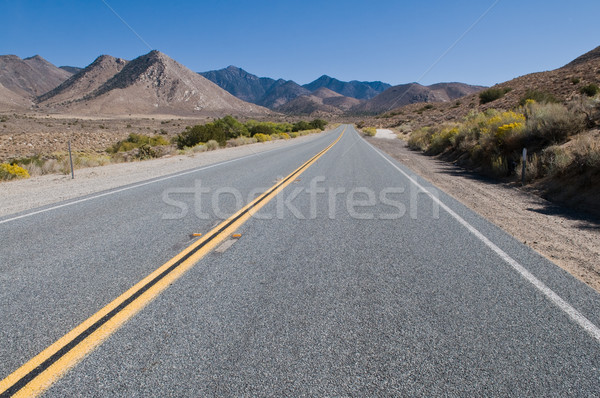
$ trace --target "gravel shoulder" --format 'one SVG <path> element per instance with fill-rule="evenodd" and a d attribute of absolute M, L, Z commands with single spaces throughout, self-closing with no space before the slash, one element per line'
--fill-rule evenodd
<path fill-rule="evenodd" d="M 0 183 L 0 217 L 67 200 L 175 173 L 233 159 L 263 152 L 286 146 L 296 145 L 317 138 L 321 134 L 313 134 L 289 140 L 279 140 L 234 147 L 199 153 L 192 156 L 180 155 L 151 160 L 116 164 L 75 170 L 75 179 L 71 179 L 71 175 L 47 175 L 34 177 L 24 180 L 16 180 Z"/>
<path fill-rule="evenodd" d="M 526 192 L 508 184 L 487 180 L 449 163 L 410 150 L 404 141 L 366 137 L 369 142 L 407 166 L 415 172 L 449 194 L 480 215 L 484 217 L 591 287 L 600 292 L 600 222 L 586 215 L 570 211 L 545 200 L 531 193 Z"/>

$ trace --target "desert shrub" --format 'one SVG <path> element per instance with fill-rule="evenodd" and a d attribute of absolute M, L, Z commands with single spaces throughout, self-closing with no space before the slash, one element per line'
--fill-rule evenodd
<path fill-rule="evenodd" d="M 573 160 L 573 165 L 581 169 L 592 169 L 596 171 L 600 171 L 600 140 L 589 137 L 583 137 L 576 140 L 575 141 L 570 149 Z"/>
<path fill-rule="evenodd" d="M 127 139 L 119 141 L 107 150 L 108 153 L 128 152 L 136 148 L 139 148 L 143 146 L 150 146 L 169 145 L 169 141 L 165 138 L 159 135 L 153 136 L 153 137 L 141 134 L 131 133 Z"/>
<path fill-rule="evenodd" d="M 455 142 L 455 138 L 458 134 L 459 130 L 457 126 L 443 126 L 437 130 L 431 136 L 427 151 L 432 154 L 438 154 L 443 152 L 447 149 L 453 146 Z"/>
<path fill-rule="evenodd" d="M 482 91 L 479 95 L 480 103 L 483 104 L 491 102 L 501 98 L 507 93 L 513 89 L 505 87 L 504 88 L 500 87 L 494 87 Z"/>
<path fill-rule="evenodd" d="M 558 103 L 559 101 L 551 94 L 546 92 L 530 89 L 521 97 L 519 104 L 522 106 L 525 106 L 528 100 L 532 100 L 538 103 Z"/>
<path fill-rule="evenodd" d="M 525 122 L 525 117 L 523 114 L 511 111 L 507 112 L 501 112 L 491 109 L 484 112 L 478 113 L 471 113 L 465 118 L 462 124 L 458 126 L 458 133 L 453 139 L 453 144 L 454 148 L 464 152 L 471 152 L 474 147 L 478 147 L 475 151 L 479 158 L 484 158 L 491 159 L 492 155 L 506 155 L 517 143 L 522 133 Z"/>
<path fill-rule="evenodd" d="M 176 137 L 176 144 L 179 149 L 183 149 L 185 147 L 192 147 L 201 143 L 212 140 L 216 141 L 222 145 L 225 145 L 226 141 L 226 134 L 222 124 L 209 123 L 205 125 L 197 125 L 191 128 L 187 129 Z"/>
<path fill-rule="evenodd" d="M 431 139 L 432 134 L 429 127 L 424 127 L 416 130 L 412 132 L 408 140 L 408 145 L 410 149 L 417 150 L 425 151 L 429 146 Z"/>
<path fill-rule="evenodd" d="M 134 155 L 136 159 L 144 160 L 158 157 L 156 152 L 152 147 L 146 144 L 145 144 L 139 147 L 137 153 Z"/>
<path fill-rule="evenodd" d="M 100 154 L 90 153 L 80 152 L 82 153 L 73 153 L 73 163 L 75 168 L 81 168 L 102 166 L 111 163 L 111 159 L 110 156 Z"/>
<path fill-rule="evenodd" d="M 259 133 L 252 136 L 259 142 L 263 142 L 270 141 L 272 140 L 270 135 L 265 134 L 261 134 Z"/>
<path fill-rule="evenodd" d="M 221 146 L 225 146 L 228 142 L 234 146 L 244 144 L 244 140 L 231 141 L 241 137 L 255 136 L 260 134 L 262 136 L 272 136 L 271 139 L 276 139 L 281 138 L 283 133 L 298 132 L 304 130 L 323 130 L 327 124 L 325 120 L 317 119 L 310 122 L 302 121 L 294 124 L 288 123 L 265 122 L 253 120 L 242 123 L 233 117 L 229 115 L 204 125 L 187 126 L 183 132 L 174 137 L 173 142 L 180 149 L 187 147 L 192 147 L 202 142 L 207 142 L 211 140 L 217 141 Z M 263 138 L 263 142 L 267 140 Z"/>
<path fill-rule="evenodd" d="M 193 147 L 186 147 L 180 150 L 178 150 L 178 154 L 183 155 L 192 156 L 197 153 L 205 152 L 208 150 L 206 144 L 202 143 L 198 144 Z"/>
<path fill-rule="evenodd" d="M 0 180 L 8 180 L 26 178 L 31 177 L 26 169 L 18 165 L 14 164 L 2 163 L 0 166 Z"/>
<path fill-rule="evenodd" d="M 310 130 L 305 130 L 296 132 L 299 136 L 303 136 L 316 133 L 320 133 L 322 131 L 318 129 L 312 129 Z"/>
<path fill-rule="evenodd" d="M 600 98 L 580 97 L 568 103 L 568 109 L 572 112 L 579 113 L 584 115 L 586 127 L 589 128 L 593 128 L 600 123 Z"/>
<path fill-rule="evenodd" d="M 311 128 L 312 129 L 318 129 L 322 131 L 324 130 L 328 123 L 327 121 L 320 119 L 315 119 L 310 122 Z"/>
<path fill-rule="evenodd" d="M 208 151 L 215 150 L 219 148 L 219 142 L 218 142 L 215 140 L 210 140 L 206 143 L 206 147 Z"/>
<path fill-rule="evenodd" d="M 299 136 L 298 132 L 290 132 L 289 135 L 292 138 L 297 138 Z"/>
<path fill-rule="evenodd" d="M 525 176 L 524 180 L 528 182 L 543 176 L 543 170 L 541 166 L 540 160 L 537 154 L 535 153 L 528 157 L 525 170 Z M 518 162 L 517 169 L 522 171 L 522 159 Z"/>
<path fill-rule="evenodd" d="M 271 135 L 276 134 L 280 131 L 274 126 L 266 123 L 262 123 L 254 126 L 250 129 L 250 132 L 252 136 L 254 136 L 258 134 L 265 135 Z"/>
<path fill-rule="evenodd" d="M 581 93 L 588 96 L 588 97 L 592 97 L 596 95 L 600 90 L 600 89 L 597 85 L 592 83 L 585 86 L 580 89 Z"/>
<path fill-rule="evenodd" d="M 221 128 L 225 133 L 227 139 L 236 138 L 242 136 L 247 136 L 250 134 L 247 126 L 243 124 L 236 119 L 232 115 L 228 115 L 220 119 L 219 119 L 214 122 L 213 123 Z"/>
<path fill-rule="evenodd" d="M 320 119 L 315 119 L 309 122 L 303 121 L 301 121 L 293 124 L 291 131 L 295 132 L 298 131 L 317 129 L 323 131 L 328 123 L 327 121 Z"/>
<path fill-rule="evenodd" d="M 491 173 L 497 177 L 501 177 L 506 176 L 510 174 L 510 166 L 508 161 L 506 157 L 497 155 L 492 157 L 491 162 Z"/>
<path fill-rule="evenodd" d="M 579 77 L 572 77 L 570 80 L 573 85 L 579 84 L 581 80 Z"/>
<path fill-rule="evenodd" d="M 297 131 L 308 130 L 313 128 L 310 124 L 309 122 L 304 121 L 300 121 L 296 123 L 295 123 L 292 128 L 292 131 Z"/>
<path fill-rule="evenodd" d="M 546 175 L 555 176 L 562 175 L 569 167 L 572 163 L 574 159 L 570 151 L 567 150 L 563 147 L 558 145 L 554 145 L 543 149 L 539 158 L 540 165 Z"/>
<path fill-rule="evenodd" d="M 287 133 L 280 133 L 279 135 L 280 139 L 282 139 L 287 140 L 291 138 L 289 134 Z"/>
<path fill-rule="evenodd" d="M 377 131 L 376 132 L 376 128 L 372 127 L 364 127 L 362 130 L 363 133 L 368 136 L 375 136 Z"/>
<path fill-rule="evenodd" d="M 66 174 L 70 168 L 67 159 L 63 159 L 59 160 L 59 159 L 53 158 L 46 160 L 42 166 L 42 175 L 53 174 Z"/>
<path fill-rule="evenodd" d="M 525 108 L 527 120 L 526 125 L 527 144 L 539 147 L 543 147 L 552 144 L 563 142 L 568 137 L 576 134 L 582 131 L 585 127 L 585 115 L 571 111 L 565 106 L 561 104 L 548 104 L 528 103 Z"/>
<path fill-rule="evenodd" d="M 257 142 L 256 138 L 252 137 L 248 137 L 242 136 L 240 137 L 231 139 L 227 141 L 227 145 L 234 147 L 250 144 L 255 143 Z"/>

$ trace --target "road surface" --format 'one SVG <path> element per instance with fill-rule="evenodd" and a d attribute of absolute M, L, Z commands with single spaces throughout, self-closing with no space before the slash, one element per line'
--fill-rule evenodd
<path fill-rule="evenodd" d="M 0 378 L 3 395 L 41 393 L 48 397 L 79 396 L 466 396 L 598 396 L 600 389 L 600 295 L 365 142 L 352 126 L 343 126 L 312 141 L 208 167 L 194 172 L 56 208 L 0 218 Z M 160 267 L 175 267 L 173 272 L 145 290 L 134 293 Z M 229 218 L 255 198 L 259 201 L 233 218 Z"/>

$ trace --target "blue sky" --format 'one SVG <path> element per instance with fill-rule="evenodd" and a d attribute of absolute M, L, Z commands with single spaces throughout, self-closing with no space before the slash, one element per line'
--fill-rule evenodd
<path fill-rule="evenodd" d="M 247 1 L 126 1 L 114 0 L 56 1 L 0 0 L 0 54 L 15 54 L 22 57 L 38 54 L 57 65 L 87 66 L 101 53 L 131 59 L 157 48 L 196 72 L 236 65 L 260 76 L 291 79 L 303 85 L 325 74 L 344 80 L 380 80 L 393 84 L 417 81 L 428 84 L 444 81 L 459 81 L 474 84 L 491 85 L 528 73 L 554 69 L 600 45 L 600 1 L 590 0 L 534 0 L 426 1 L 330 1 L 326 0 L 280 1 L 263 0 Z M 107 4 L 137 33 L 139 37 L 109 8 Z"/>

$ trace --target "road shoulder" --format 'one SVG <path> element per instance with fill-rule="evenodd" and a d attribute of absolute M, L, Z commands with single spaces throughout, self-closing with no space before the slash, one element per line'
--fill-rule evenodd
<path fill-rule="evenodd" d="M 75 170 L 75 179 L 71 179 L 71 175 L 59 175 L 55 174 L 34 177 L 24 180 L 16 180 L 0 183 L 0 217 L 6 216 L 40 207 L 58 203 L 64 201 L 161 177 L 246 156 L 259 154 L 271 150 L 314 140 L 324 133 L 304 136 L 289 140 L 280 140 L 222 149 L 200 153 L 190 156 L 181 155 L 137 162 L 121 163 Z"/>
<path fill-rule="evenodd" d="M 404 141 L 367 137 L 367 141 L 394 158 L 483 217 L 490 221 L 594 289 L 600 292 L 600 265 L 596 261 L 600 256 L 600 224 L 579 214 L 573 213 L 532 194 L 511 187 L 507 184 L 490 181 L 468 172 L 452 164 L 409 150 Z"/>

